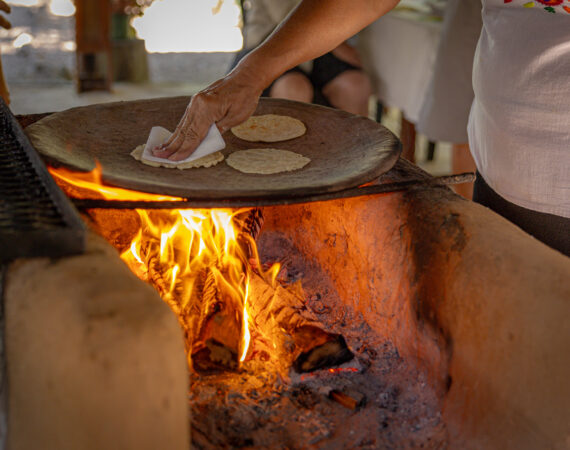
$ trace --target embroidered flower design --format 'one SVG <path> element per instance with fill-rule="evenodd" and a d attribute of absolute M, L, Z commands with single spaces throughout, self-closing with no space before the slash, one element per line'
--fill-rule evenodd
<path fill-rule="evenodd" d="M 511 6 L 521 6 L 525 8 L 532 8 L 540 6 L 547 12 L 555 14 L 556 13 L 564 13 L 570 14 L 570 0 L 531 0 L 533 1 L 525 0 L 503 0 L 503 4 L 508 4 Z"/>

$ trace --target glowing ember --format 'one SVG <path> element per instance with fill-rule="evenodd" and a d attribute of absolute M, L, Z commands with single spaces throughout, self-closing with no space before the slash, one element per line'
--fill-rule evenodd
<path fill-rule="evenodd" d="M 253 238 L 236 224 L 236 218 L 244 217 L 251 210 L 246 208 L 237 210 L 221 209 L 197 210 L 136 210 L 140 218 L 140 228 L 127 250 L 122 253 L 121 257 L 138 277 L 154 285 L 164 299 L 178 315 L 179 319 L 189 338 L 188 347 L 189 357 L 202 351 L 212 351 L 211 346 L 223 344 L 231 350 L 235 350 L 223 339 L 236 340 L 235 357 L 240 363 L 246 359 L 251 337 L 247 307 L 249 282 L 251 270 L 250 259 L 256 268 L 261 268 Z M 79 173 L 59 168 L 49 170 L 59 184 L 69 193 L 76 191 L 82 198 L 95 195 L 102 196 L 106 199 L 168 201 L 180 198 L 142 193 L 103 185 L 99 165 L 94 171 L 87 173 Z M 221 336 L 208 336 L 212 325 L 207 321 L 214 316 L 216 323 L 225 320 Z M 274 266 L 267 272 L 274 276 L 278 273 L 280 267 Z M 215 317 L 221 311 L 225 314 Z"/>

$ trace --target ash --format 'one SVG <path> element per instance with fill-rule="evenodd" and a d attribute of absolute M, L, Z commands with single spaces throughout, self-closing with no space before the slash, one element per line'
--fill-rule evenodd
<path fill-rule="evenodd" d="M 236 448 L 291 449 L 313 448 L 317 449 L 446 448 L 447 434 L 441 416 L 441 406 L 424 373 L 402 358 L 392 343 L 374 332 L 361 317 L 344 304 L 325 273 L 316 265 L 306 260 L 284 235 L 272 232 L 261 235 L 258 244 L 263 263 L 280 262 L 284 265 L 279 278 L 284 286 L 301 281 L 307 305 L 321 318 L 321 323 L 327 330 L 342 334 L 356 358 L 341 366 L 299 375 L 272 358 L 262 360 L 255 356 L 243 363 L 239 372 L 204 376 L 191 374 L 191 427 L 193 448 L 200 449 Z"/>

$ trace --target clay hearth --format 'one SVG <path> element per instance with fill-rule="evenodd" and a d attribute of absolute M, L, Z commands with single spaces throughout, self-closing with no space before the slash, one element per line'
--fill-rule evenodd
<path fill-rule="evenodd" d="M 276 242 L 283 242 L 281 248 L 292 246 L 307 268 L 319 267 L 320 281 L 298 272 L 308 291 L 327 286 L 326 295 L 310 295 L 308 300 L 325 309 L 333 306 L 351 321 L 331 320 L 331 326 L 346 332 L 347 342 L 362 363 L 366 353 L 379 355 L 369 374 L 389 350 L 407 370 L 411 387 L 400 387 L 406 393 L 425 391 L 430 405 L 424 409 L 426 423 L 435 418 L 435 433 L 422 433 L 422 419 L 414 415 L 409 436 L 395 442 L 401 446 L 467 448 L 564 448 L 570 444 L 570 358 L 566 349 L 570 338 L 570 260 L 533 239 L 497 215 L 438 186 L 385 195 L 298 205 L 264 207 L 265 224 L 258 241 L 262 258 L 275 259 Z M 58 261 L 32 260 L 14 262 L 7 274 L 5 286 L 6 343 L 9 386 L 8 449 L 188 448 L 191 444 L 187 403 L 188 377 L 181 332 L 176 319 L 154 291 L 129 272 L 112 247 L 92 233 L 87 254 Z M 372 439 L 334 440 L 338 435 L 359 427 L 356 418 L 366 417 L 367 408 L 386 408 L 386 418 L 392 417 L 385 396 L 368 394 L 368 403 L 352 410 L 350 400 L 339 399 L 346 418 L 344 429 L 335 426 L 329 441 L 296 442 L 294 438 L 282 444 L 294 448 L 323 446 L 325 442 L 375 449 L 391 443 L 390 430 L 404 430 L 404 424 L 368 422 L 367 428 L 378 427 Z M 106 221 L 105 237 L 118 246 L 128 241 L 130 212 L 93 213 L 94 223 Z M 385 347 L 371 348 L 358 341 L 353 317 Z M 208 438 L 197 426 L 206 422 L 191 418 L 193 445 L 208 447 Z M 260 446 L 244 427 L 244 439 L 234 446 Z M 308 400 L 299 400 L 307 391 L 299 388 L 291 398 L 306 405 Z M 394 375 L 385 371 L 383 382 L 395 387 Z M 236 409 L 234 419 L 244 422 L 247 414 Z M 190 401 L 198 403 L 205 399 L 193 391 Z M 215 414 L 203 403 L 200 412 Z M 192 377 L 192 388 L 199 386 Z"/>

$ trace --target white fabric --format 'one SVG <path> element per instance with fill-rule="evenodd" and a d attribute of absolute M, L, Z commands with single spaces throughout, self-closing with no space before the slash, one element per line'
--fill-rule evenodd
<path fill-rule="evenodd" d="M 481 33 L 481 0 L 449 0 L 446 5 L 442 32 L 431 82 L 423 99 L 422 106 L 416 126 L 416 130 L 425 135 L 432 141 L 442 141 L 460 144 L 468 142 L 467 131 L 467 126 L 469 114 L 473 100 L 472 73 L 474 53 Z"/>
<path fill-rule="evenodd" d="M 469 123 L 470 144 L 478 169 L 488 184 L 505 199 L 520 206 L 537 211 L 570 217 L 570 2 L 550 0 L 531 1 L 525 0 L 483 0 L 483 29 L 476 52 L 473 77 L 475 96 Z"/>
<path fill-rule="evenodd" d="M 358 48 L 362 57 L 364 65 L 372 80 L 375 94 L 381 102 L 388 106 L 399 108 L 410 122 L 414 122 L 418 120 L 423 101 L 429 85 L 439 42 L 442 23 L 433 21 L 411 20 L 412 15 L 406 15 L 404 19 L 398 12 L 392 12 L 377 20 L 359 34 Z"/>
<path fill-rule="evenodd" d="M 262 41 L 266 39 L 275 28 L 300 2 L 300 0 L 252 0 L 248 2 L 244 2 L 244 7 L 246 16 L 245 25 L 243 30 L 244 38 L 244 48 L 249 50 L 258 46 Z"/>
<path fill-rule="evenodd" d="M 142 158 L 143 160 L 176 165 L 195 160 L 225 148 L 225 142 L 215 124 L 210 127 L 207 135 L 194 152 L 186 159 L 179 161 L 173 161 L 163 158 L 158 158 L 152 154 L 152 149 L 162 144 L 168 140 L 173 133 L 164 128 L 159 126 L 152 127 L 143 152 Z"/>

